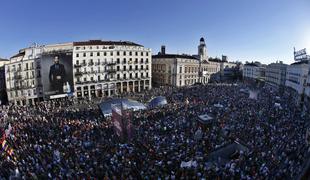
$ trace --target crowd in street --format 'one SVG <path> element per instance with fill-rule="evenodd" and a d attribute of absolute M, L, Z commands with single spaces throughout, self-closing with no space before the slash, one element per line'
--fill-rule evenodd
<path fill-rule="evenodd" d="M 301 173 L 308 156 L 310 147 L 306 142 L 306 133 L 309 126 L 309 121 L 298 109 L 288 94 L 280 94 L 267 88 L 257 88 L 258 93 L 257 98 L 249 98 L 249 92 L 255 87 L 240 84 L 203 85 L 179 88 L 168 87 L 155 89 L 145 92 L 139 99 L 145 101 L 159 95 L 167 98 L 168 104 L 163 107 L 134 112 L 133 119 L 133 138 L 128 142 L 121 141 L 114 131 L 112 118 L 103 116 L 95 101 L 85 100 L 63 99 L 42 102 L 38 102 L 34 105 L 24 106 L 13 105 L 1 106 L 0 125 L 4 130 L 9 124 L 12 128 L 11 133 L 6 137 L 7 143 L 15 152 L 9 156 L 4 152 L 0 150 L 0 179 L 12 177 L 27 179 L 93 179 L 185 179 L 294 179 Z M 237 157 L 229 159 L 225 164 L 210 160 L 211 153 L 235 142 L 239 142 L 249 151 L 239 151 Z M 200 114 L 209 114 L 213 119 L 210 123 L 204 124 L 197 120 Z"/>

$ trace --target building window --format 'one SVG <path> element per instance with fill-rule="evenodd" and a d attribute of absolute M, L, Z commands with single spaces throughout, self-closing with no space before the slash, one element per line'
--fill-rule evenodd
<path fill-rule="evenodd" d="M 182 67 L 179 67 L 179 73 L 182 73 Z"/>
<path fill-rule="evenodd" d="M 120 60 L 121 59 L 117 58 L 117 64 L 120 64 Z"/>
<path fill-rule="evenodd" d="M 97 56 L 100 56 L 100 52 L 97 52 Z M 98 47 L 98 46 L 97 45 L 97 47 Z"/>
<path fill-rule="evenodd" d="M 83 57 L 86 57 L 86 53 L 83 53 Z"/>
<path fill-rule="evenodd" d="M 143 56 L 143 52 L 141 52 L 141 56 Z"/>
<path fill-rule="evenodd" d="M 111 50 L 110 55 L 113 56 L 113 52 Z"/>
<path fill-rule="evenodd" d="M 126 66 L 123 66 L 123 70 L 126 71 Z"/>
<path fill-rule="evenodd" d="M 78 54 L 77 52 L 76 57 L 79 57 L 79 53 Z"/>
<path fill-rule="evenodd" d="M 117 56 L 121 55 L 120 54 L 119 50 L 118 52 L 117 50 Z"/>
<path fill-rule="evenodd" d="M 126 64 L 126 58 L 124 58 L 123 61 L 124 64 Z"/>
<path fill-rule="evenodd" d="M 79 65 L 79 60 L 76 60 L 76 64 Z"/>
<path fill-rule="evenodd" d="M 125 52 L 124 50 L 123 55 L 126 56 L 126 51 Z"/>
<path fill-rule="evenodd" d="M 124 79 L 126 79 L 126 74 L 123 75 Z"/>
<path fill-rule="evenodd" d="M 136 50 L 135 55 L 138 56 L 138 52 Z"/>
<path fill-rule="evenodd" d="M 93 56 L 93 52 L 91 52 L 90 54 L 91 58 Z"/>
<path fill-rule="evenodd" d="M 117 66 L 117 71 L 121 70 L 120 69 L 120 66 Z"/>
<path fill-rule="evenodd" d="M 132 56 L 132 52 L 130 50 L 129 55 Z"/>
<path fill-rule="evenodd" d="M 132 66 L 130 64 L 129 69 L 130 70 L 132 70 Z"/>
<path fill-rule="evenodd" d="M 107 54 L 108 53 L 104 52 L 104 56 L 107 56 Z"/>

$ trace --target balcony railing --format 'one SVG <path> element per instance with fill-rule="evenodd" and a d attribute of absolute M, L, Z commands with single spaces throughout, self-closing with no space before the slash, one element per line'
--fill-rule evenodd
<path fill-rule="evenodd" d="M 116 73 L 116 70 L 114 69 L 109 69 L 105 71 L 108 73 Z"/>
<path fill-rule="evenodd" d="M 22 76 L 21 75 L 17 75 L 16 74 L 15 79 L 22 79 Z"/>
<path fill-rule="evenodd" d="M 77 68 L 82 67 L 82 65 L 80 64 L 75 64 L 74 67 Z"/>
<path fill-rule="evenodd" d="M 95 64 L 93 62 L 89 62 L 88 65 L 89 66 L 93 66 Z"/>
<path fill-rule="evenodd" d="M 117 65 L 116 64 L 116 62 L 110 62 L 106 64 L 109 66 Z"/>
<path fill-rule="evenodd" d="M 81 72 L 76 72 L 75 75 L 78 76 L 82 76 L 83 73 Z"/>

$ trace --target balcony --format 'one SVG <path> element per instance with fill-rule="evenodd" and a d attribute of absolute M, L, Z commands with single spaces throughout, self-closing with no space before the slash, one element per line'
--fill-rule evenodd
<path fill-rule="evenodd" d="M 74 66 L 75 68 L 79 68 L 83 66 L 80 64 L 75 64 Z"/>
<path fill-rule="evenodd" d="M 116 73 L 116 70 L 114 69 L 109 69 L 105 71 L 110 74 L 112 73 Z"/>
<path fill-rule="evenodd" d="M 111 62 L 107 63 L 108 66 L 112 66 L 116 65 L 116 62 Z"/>
<path fill-rule="evenodd" d="M 77 72 L 76 71 L 75 76 L 82 76 L 83 73 L 81 72 Z"/>
<path fill-rule="evenodd" d="M 89 66 L 93 66 L 95 64 L 93 62 L 89 62 L 88 65 Z"/>
<path fill-rule="evenodd" d="M 16 74 L 15 79 L 22 79 L 22 76 L 21 75 L 17 75 Z"/>
<path fill-rule="evenodd" d="M 84 63 L 81 63 L 82 66 L 86 66 L 88 64 Z"/>
<path fill-rule="evenodd" d="M 95 64 L 96 66 L 100 65 L 100 62 L 96 62 Z"/>

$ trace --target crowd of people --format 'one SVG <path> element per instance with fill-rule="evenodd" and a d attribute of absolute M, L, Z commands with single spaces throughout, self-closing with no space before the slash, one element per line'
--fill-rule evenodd
<path fill-rule="evenodd" d="M 121 141 L 114 131 L 112 118 L 103 116 L 95 102 L 87 100 L 63 99 L 43 102 L 39 102 L 31 106 L 22 106 L 12 105 L 0 107 L 0 123 L 3 129 L 9 125 L 13 128 L 6 138 L 7 143 L 13 150 L 14 154 L 10 155 L 0 150 L 0 178 L 18 177 L 24 179 L 83 179 L 101 178 L 110 179 L 227 179 L 289 179 L 296 178 L 301 173 L 308 156 L 310 146 L 306 142 L 306 136 L 309 122 L 291 101 L 291 97 L 285 93 L 281 95 L 267 88 L 259 88 L 255 90 L 259 92 L 256 98 L 250 98 L 248 93 L 253 87 L 241 84 L 219 85 L 201 85 L 179 88 L 158 88 L 141 94 L 139 98 L 145 101 L 159 95 L 167 97 L 168 104 L 163 107 L 134 112 L 132 121 L 133 125 L 133 138 L 127 142 Z M 237 158 L 231 158 L 223 164 L 218 161 L 211 161 L 209 156 L 213 152 L 235 142 L 241 142 L 249 151 L 239 151 Z M 198 120 L 200 114 L 209 114 L 213 119 L 211 123 L 203 124 Z"/>

